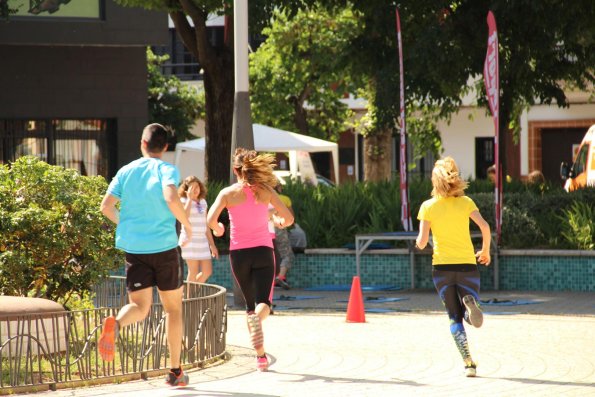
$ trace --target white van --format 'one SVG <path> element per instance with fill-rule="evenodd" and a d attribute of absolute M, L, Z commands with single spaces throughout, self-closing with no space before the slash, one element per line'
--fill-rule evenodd
<path fill-rule="evenodd" d="M 589 186 L 595 186 L 595 125 L 592 125 L 587 132 L 582 141 L 573 163 L 570 168 L 567 163 L 563 162 L 560 168 L 561 177 L 565 180 L 564 189 L 569 192 Z"/>

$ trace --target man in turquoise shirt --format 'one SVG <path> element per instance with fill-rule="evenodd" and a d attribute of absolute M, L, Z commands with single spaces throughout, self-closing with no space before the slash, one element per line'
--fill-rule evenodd
<path fill-rule="evenodd" d="M 177 192 L 180 177 L 177 168 L 161 159 L 167 148 L 168 132 L 162 125 L 154 123 L 144 128 L 141 140 L 142 157 L 121 168 L 111 182 L 101 204 L 101 212 L 116 225 L 116 247 L 124 251 L 126 255 L 126 282 L 130 303 L 123 307 L 116 317 L 111 316 L 104 320 L 102 332 L 98 344 L 100 354 L 105 361 L 113 361 L 115 357 L 115 345 L 119 329 L 135 322 L 141 321 L 148 315 L 152 302 L 152 287 L 157 286 L 160 298 L 167 316 L 166 330 L 172 368 L 165 381 L 174 387 L 188 385 L 188 376 L 183 374 L 180 364 L 183 326 L 182 305 L 183 264 L 179 257 L 178 238 L 175 227 L 175 219 L 184 225 L 188 242 L 192 236 L 192 229 Z"/>

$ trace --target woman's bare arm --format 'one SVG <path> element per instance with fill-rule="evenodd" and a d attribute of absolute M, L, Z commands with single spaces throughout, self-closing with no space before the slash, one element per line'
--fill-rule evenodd
<path fill-rule="evenodd" d="M 216 236 L 220 236 L 224 234 L 224 229 L 222 224 L 218 222 L 218 218 L 223 210 L 227 205 L 227 198 L 226 194 L 229 190 L 227 188 L 220 191 L 212 206 L 209 209 L 207 216 L 207 225 L 213 232 Z"/>
<path fill-rule="evenodd" d="M 418 236 L 416 239 L 416 244 L 417 248 L 421 249 L 425 248 L 429 240 L 429 235 L 431 227 L 431 221 L 421 220 L 420 223 Z"/>
<path fill-rule="evenodd" d="M 477 224 L 481 231 L 482 235 L 482 249 L 475 254 L 480 264 L 489 265 L 491 261 L 490 252 L 491 238 L 490 227 L 488 223 L 483 218 L 477 209 L 470 214 L 470 218 Z"/>

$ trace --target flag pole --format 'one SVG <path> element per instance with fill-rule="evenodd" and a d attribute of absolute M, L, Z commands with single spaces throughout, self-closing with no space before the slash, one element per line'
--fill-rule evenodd
<path fill-rule="evenodd" d="M 487 15 L 488 33 L 488 40 L 486 57 L 484 63 L 484 80 L 489 107 L 493 117 L 495 134 L 494 135 L 494 153 L 496 177 L 495 180 L 495 217 L 497 244 L 500 240 L 502 224 L 503 182 L 503 175 L 499 147 L 500 140 L 499 121 L 499 98 L 500 94 L 499 83 L 498 35 L 495 17 L 491 10 Z"/>
<path fill-rule="evenodd" d="M 400 87 L 400 143 L 399 147 L 400 159 L 399 165 L 400 179 L 401 207 L 401 221 L 405 231 L 412 231 L 413 229 L 409 206 L 408 177 L 407 176 L 407 150 L 406 131 L 405 98 L 403 55 L 402 48 L 401 31 L 400 18 L 398 8 L 396 8 L 396 23 L 399 59 Z"/>

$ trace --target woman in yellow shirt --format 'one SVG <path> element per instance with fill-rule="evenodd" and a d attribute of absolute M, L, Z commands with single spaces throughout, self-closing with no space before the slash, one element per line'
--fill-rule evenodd
<path fill-rule="evenodd" d="M 480 327 L 483 322 L 483 315 L 477 303 L 479 299 L 480 278 L 477 263 L 489 265 L 491 236 L 489 224 L 484 220 L 472 199 L 463 194 L 468 185 L 460 176 L 458 168 L 453 158 L 447 157 L 436 162 L 432 173 L 433 197 L 422 204 L 418 216 L 420 221 L 419 234 L 416 240 L 416 246 L 421 250 L 428 244 L 430 229 L 433 241 L 432 274 L 434 284 L 450 318 L 450 330 L 464 361 L 466 377 L 476 376 L 476 365 L 470 354 L 463 319 L 475 327 Z M 469 217 L 479 226 L 483 237 L 482 249 L 475 254 L 471 240 L 469 228 Z"/>

